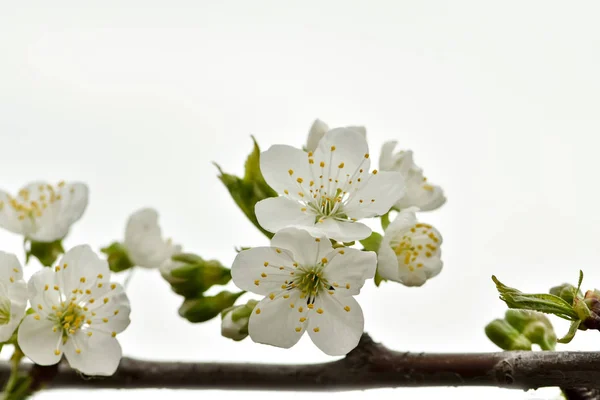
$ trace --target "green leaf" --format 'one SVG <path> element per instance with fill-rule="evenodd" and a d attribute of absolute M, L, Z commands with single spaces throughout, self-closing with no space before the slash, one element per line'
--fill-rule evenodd
<path fill-rule="evenodd" d="M 219 178 L 229 192 L 234 201 L 250 221 L 264 234 L 269 238 L 273 237 L 273 233 L 267 231 L 261 227 L 255 215 L 254 208 L 257 202 L 266 198 L 278 196 L 269 186 L 272 193 L 264 194 L 265 188 L 260 186 L 260 184 L 251 182 L 247 182 L 240 178 L 223 172 L 219 165 L 214 164 L 218 169 L 220 173 Z"/>
<path fill-rule="evenodd" d="M 128 253 L 126 249 L 122 244 L 118 242 L 114 242 L 108 246 L 101 249 L 101 252 L 107 255 L 107 259 L 109 267 L 112 272 L 121 272 L 129 269 L 135 266 L 130 259 Z"/>
<path fill-rule="evenodd" d="M 580 291 L 581 286 L 583 278 L 583 273 L 581 269 L 579 272 L 579 277 L 578 284 L 576 292 L 577 293 L 581 292 Z"/>
<path fill-rule="evenodd" d="M 389 213 L 389 212 L 380 217 L 381 219 L 381 225 L 383 230 L 385 231 L 389 225 L 390 224 Z"/>
<path fill-rule="evenodd" d="M 62 245 L 62 241 L 58 240 L 53 242 L 38 242 L 26 239 L 25 238 L 26 243 L 29 242 L 29 250 L 26 250 L 26 264 L 32 256 L 38 259 L 43 266 L 49 267 L 53 265 L 61 254 L 64 254 L 64 249 Z"/>
<path fill-rule="evenodd" d="M 561 298 L 551 294 L 525 294 L 516 289 L 507 286 L 503 284 L 494 276 L 491 277 L 495 283 L 500 294 L 500 299 L 506 302 L 509 308 L 531 310 L 544 313 L 553 314 L 561 318 L 573 321 L 579 319 L 578 315 L 571 305 Z"/>
<path fill-rule="evenodd" d="M 374 282 L 377 287 L 381 286 L 380 285 L 383 281 L 387 281 L 387 279 L 383 278 L 379 273 L 377 269 L 374 278 Z"/>
<path fill-rule="evenodd" d="M 376 232 L 373 232 L 368 238 L 359 241 L 363 245 L 363 249 L 367 251 L 373 251 L 377 252 L 381 244 L 383 238 L 382 235 Z"/>
<path fill-rule="evenodd" d="M 566 344 L 570 342 L 574 337 L 582 321 L 580 320 L 576 320 L 578 321 L 573 321 L 570 326 L 568 333 L 562 338 L 558 339 L 557 342 L 560 343 Z"/>

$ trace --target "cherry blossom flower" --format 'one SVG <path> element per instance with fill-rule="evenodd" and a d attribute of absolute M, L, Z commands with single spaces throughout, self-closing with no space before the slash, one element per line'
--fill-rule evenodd
<path fill-rule="evenodd" d="M 318 148 L 313 152 L 306 152 L 287 145 L 275 145 L 261 154 L 260 163 L 262 173 L 267 183 L 282 196 L 265 199 L 256 204 L 255 210 L 258 221 L 263 228 L 274 233 L 286 227 L 295 227 L 305 229 L 316 237 L 323 234 L 342 243 L 363 239 L 371 235 L 371 229 L 358 220 L 385 214 L 400 198 L 404 192 L 403 175 L 398 172 L 369 172 L 370 158 L 367 142 L 362 134 L 354 130 L 346 128 L 337 128 L 327 132 L 319 142 Z"/>
<path fill-rule="evenodd" d="M 0 190 L 0 226 L 10 231 L 24 236 L 29 239 L 39 242 L 51 242 L 65 238 L 72 224 L 80 219 L 88 204 L 88 189 L 86 185 L 78 182 L 68 183 L 61 181 L 56 185 L 52 185 L 45 182 L 33 182 L 21 189 L 15 197 Z"/>
<path fill-rule="evenodd" d="M 33 275 L 28 284 L 29 298 L 34 313 L 25 317 L 18 331 L 18 343 L 25 355 L 35 363 L 41 365 L 50 365 L 58 363 L 64 354 L 71 367 L 87 375 L 113 375 L 122 356 L 121 348 L 116 338 L 117 334 L 125 330 L 129 324 L 130 307 L 128 298 L 120 284 L 110 282 L 110 272 L 107 262 L 98 257 L 87 244 L 75 247 L 66 253 L 55 268 L 44 268 Z"/>
<path fill-rule="evenodd" d="M 161 228 L 158 223 L 158 212 L 150 208 L 144 208 L 131 215 L 126 226 L 124 245 L 128 255 L 133 264 L 145 268 L 159 268 L 165 263 L 169 261 L 172 255 L 181 252 L 181 246 L 173 244 L 171 239 L 163 239 Z"/>
<path fill-rule="evenodd" d="M 366 279 L 374 278 L 376 266 L 376 256 L 374 252 L 366 252 L 350 248 L 333 248 L 330 241 L 324 236 L 316 238 L 304 230 L 288 228 L 280 231 L 272 238 L 271 247 L 256 247 L 239 253 L 232 266 L 232 277 L 235 284 L 240 288 L 266 297 L 254 308 L 249 321 L 249 334 L 253 341 L 284 348 L 289 348 L 296 344 L 306 330 L 316 346 L 329 355 L 345 355 L 357 345 L 364 328 L 364 320 L 362 310 L 353 296 L 358 295 Z"/>
<path fill-rule="evenodd" d="M 430 225 L 418 222 L 415 215 L 416 208 L 410 208 L 400 212 L 391 224 L 387 227 L 380 247 L 378 251 L 378 272 L 383 278 L 401 283 L 407 286 L 421 286 L 428 280 L 439 274 L 442 268 L 441 251 L 442 237 L 438 231 Z"/>

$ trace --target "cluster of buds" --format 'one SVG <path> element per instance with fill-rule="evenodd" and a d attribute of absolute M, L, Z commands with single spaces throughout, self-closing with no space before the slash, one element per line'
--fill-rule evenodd
<path fill-rule="evenodd" d="M 497 319 L 491 322 L 486 326 L 485 331 L 488 338 L 496 345 L 504 350 L 519 350 L 532 351 L 532 344 L 536 344 L 543 350 L 554 350 L 557 340 L 553 327 L 547 317 L 540 313 L 526 310 L 520 310 L 510 309 L 506 311 L 505 319 Z"/>

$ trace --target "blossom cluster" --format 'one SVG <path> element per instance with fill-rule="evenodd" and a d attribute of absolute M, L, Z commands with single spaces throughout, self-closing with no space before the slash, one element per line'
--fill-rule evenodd
<path fill-rule="evenodd" d="M 73 368 L 87 375 L 110 375 L 114 373 L 121 358 L 121 348 L 116 338 L 129 324 L 130 307 L 128 298 L 120 284 L 110 282 L 110 272 L 107 261 L 102 259 L 87 245 L 75 246 L 64 254 L 57 264 L 34 273 L 26 284 L 22 266 L 15 254 L 0 252 L 0 341 L 16 344 L 26 356 L 38 365 L 50 365 L 58 363 L 64 355 Z M 67 183 L 62 181 L 55 185 L 44 182 L 35 182 L 27 185 L 14 196 L 0 190 L 0 226 L 10 231 L 24 236 L 33 248 L 60 241 L 67 235 L 72 224 L 81 218 L 88 204 L 88 187 L 82 183 Z"/>
<path fill-rule="evenodd" d="M 285 348 L 293 347 L 306 331 L 316 346 L 328 355 L 343 355 L 356 347 L 364 328 L 363 312 L 355 299 L 367 279 L 374 278 L 376 272 L 384 279 L 399 282 L 407 286 L 420 286 L 440 272 L 442 266 L 440 245 L 442 241 L 440 233 L 430 225 L 417 222 L 416 212 L 436 209 L 446 202 L 441 187 L 428 183 L 421 170 L 414 162 L 412 151 L 393 152 L 397 142 L 388 142 L 383 146 L 378 169 L 371 169 L 372 159 L 366 138 L 366 128 L 357 126 L 331 129 L 322 121 L 316 120 L 311 128 L 305 149 L 300 149 L 278 143 L 260 154 L 260 171 L 266 182 L 279 196 L 261 199 L 255 206 L 256 219 L 263 229 L 274 234 L 270 246 L 247 249 L 238 254 L 232 266 L 232 279 L 239 288 L 265 297 L 254 308 L 248 320 L 248 332 L 253 341 Z M 368 218 L 388 216 L 391 211 L 399 211 L 375 249 L 350 247 L 357 241 L 366 241 L 378 235 L 365 223 Z M 224 318 L 223 323 L 238 329 L 229 318 Z"/>

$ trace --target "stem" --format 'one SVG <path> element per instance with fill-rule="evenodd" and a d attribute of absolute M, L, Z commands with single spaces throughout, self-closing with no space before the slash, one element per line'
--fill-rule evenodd
<path fill-rule="evenodd" d="M 566 393 L 582 391 L 600 387 L 600 353 L 586 352 L 531 352 L 513 351 L 490 353 L 456 354 L 431 354 L 396 352 L 374 342 L 365 333 L 356 349 L 338 361 L 308 365 L 225 363 L 190 363 L 146 361 L 124 358 L 113 377 L 85 379 L 64 364 L 60 364 L 49 388 L 112 388 L 127 389 L 146 388 L 252 390 L 312 391 L 346 391 L 358 389 L 439 386 L 487 386 L 527 390 L 542 387 L 561 387 Z M 9 378 L 8 366 L 0 364 L 0 382 Z"/>

